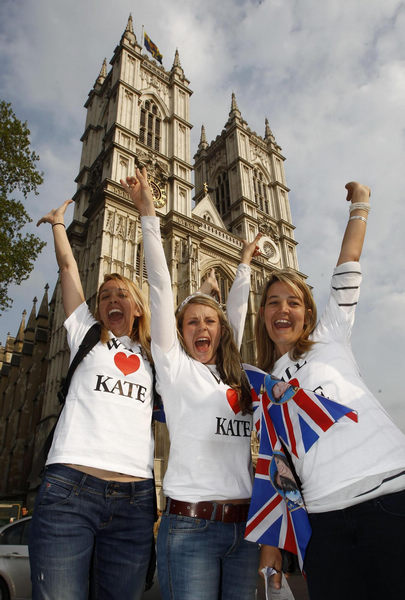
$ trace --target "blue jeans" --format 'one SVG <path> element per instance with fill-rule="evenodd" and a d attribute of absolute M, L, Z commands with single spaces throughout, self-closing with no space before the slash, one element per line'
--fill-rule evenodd
<path fill-rule="evenodd" d="M 405 546 L 405 490 L 372 499 L 345 509 L 323 513 L 309 514 L 312 530 L 312 535 L 307 549 L 304 567 L 306 572 L 309 592 L 311 600 L 397 600 L 405 598 L 405 581 L 404 568 Z"/>
<path fill-rule="evenodd" d="M 30 532 L 29 548 L 33 593 L 32 600 L 86 600 L 90 597 L 99 600 L 139 600 L 143 592 L 152 544 L 154 516 L 153 481 L 149 479 L 127 483 L 105 481 L 60 464 L 47 466 L 43 481 L 37 496 Z"/>
<path fill-rule="evenodd" d="M 254 600 L 259 562 L 259 549 L 257 544 L 244 540 L 244 535 L 246 523 L 226 523 L 170 514 L 163 514 L 160 524 L 157 543 L 157 558 L 159 585 L 163 600 Z"/>

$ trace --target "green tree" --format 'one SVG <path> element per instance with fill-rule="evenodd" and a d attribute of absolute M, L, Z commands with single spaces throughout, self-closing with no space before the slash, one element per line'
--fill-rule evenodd
<path fill-rule="evenodd" d="M 30 233 L 23 234 L 22 230 L 26 224 L 32 221 L 21 201 L 10 197 L 16 190 L 26 199 L 29 193 L 38 194 L 37 188 L 43 181 L 42 175 L 35 166 L 40 157 L 30 149 L 30 133 L 26 122 L 22 123 L 15 115 L 10 104 L 0 100 L 0 312 L 12 306 L 12 300 L 7 294 L 10 283 L 20 284 L 23 280 L 27 279 L 33 268 L 35 261 L 45 244 L 40 238 Z"/>

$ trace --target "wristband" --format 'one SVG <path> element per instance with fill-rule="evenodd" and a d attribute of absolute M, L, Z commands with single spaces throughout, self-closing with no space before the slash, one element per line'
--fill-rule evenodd
<path fill-rule="evenodd" d="M 352 203 L 349 208 L 349 213 L 350 213 L 355 210 L 359 209 L 367 211 L 367 213 L 369 212 L 371 208 L 369 203 L 365 202 L 354 202 L 356 203 Z"/>
<path fill-rule="evenodd" d="M 356 220 L 360 220 L 364 222 L 365 223 L 367 223 L 367 218 L 366 218 L 362 216 L 356 215 L 357 216 L 353 216 L 349 217 L 349 221 Z"/>
<path fill-rule="evenodd" d="M 61 225 L 62 226 L 66 229 L 65 224 L 60 222 L 59 222 L 52 224 L 52 228 L 53 228 L 57 225 Z"/>

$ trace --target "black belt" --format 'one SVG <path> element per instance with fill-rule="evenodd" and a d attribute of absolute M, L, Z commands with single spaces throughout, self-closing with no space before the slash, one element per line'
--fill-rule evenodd
<path fill-rule="evenodd" d="M 194 503 L 175 500 L 168 498 L 167 512 L 172 514 L 225 522 L 243 522 L 247 521 L 249 509 L 249 504 L 235 504 L 227 503 L 223 504 L 209 501 L 203 501 Z"/>

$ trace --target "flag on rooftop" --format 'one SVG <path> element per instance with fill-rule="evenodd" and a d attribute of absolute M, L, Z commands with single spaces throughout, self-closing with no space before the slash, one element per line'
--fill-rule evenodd
<path fill-rule="evenodd" d="M 162 59 L 163 57 L 158 48 L 156 44 L 154 44 L 145 31 L 144 36 L 144 45 L 148 52 L 149 51 L 156 60 L 162 64 Z"/>

